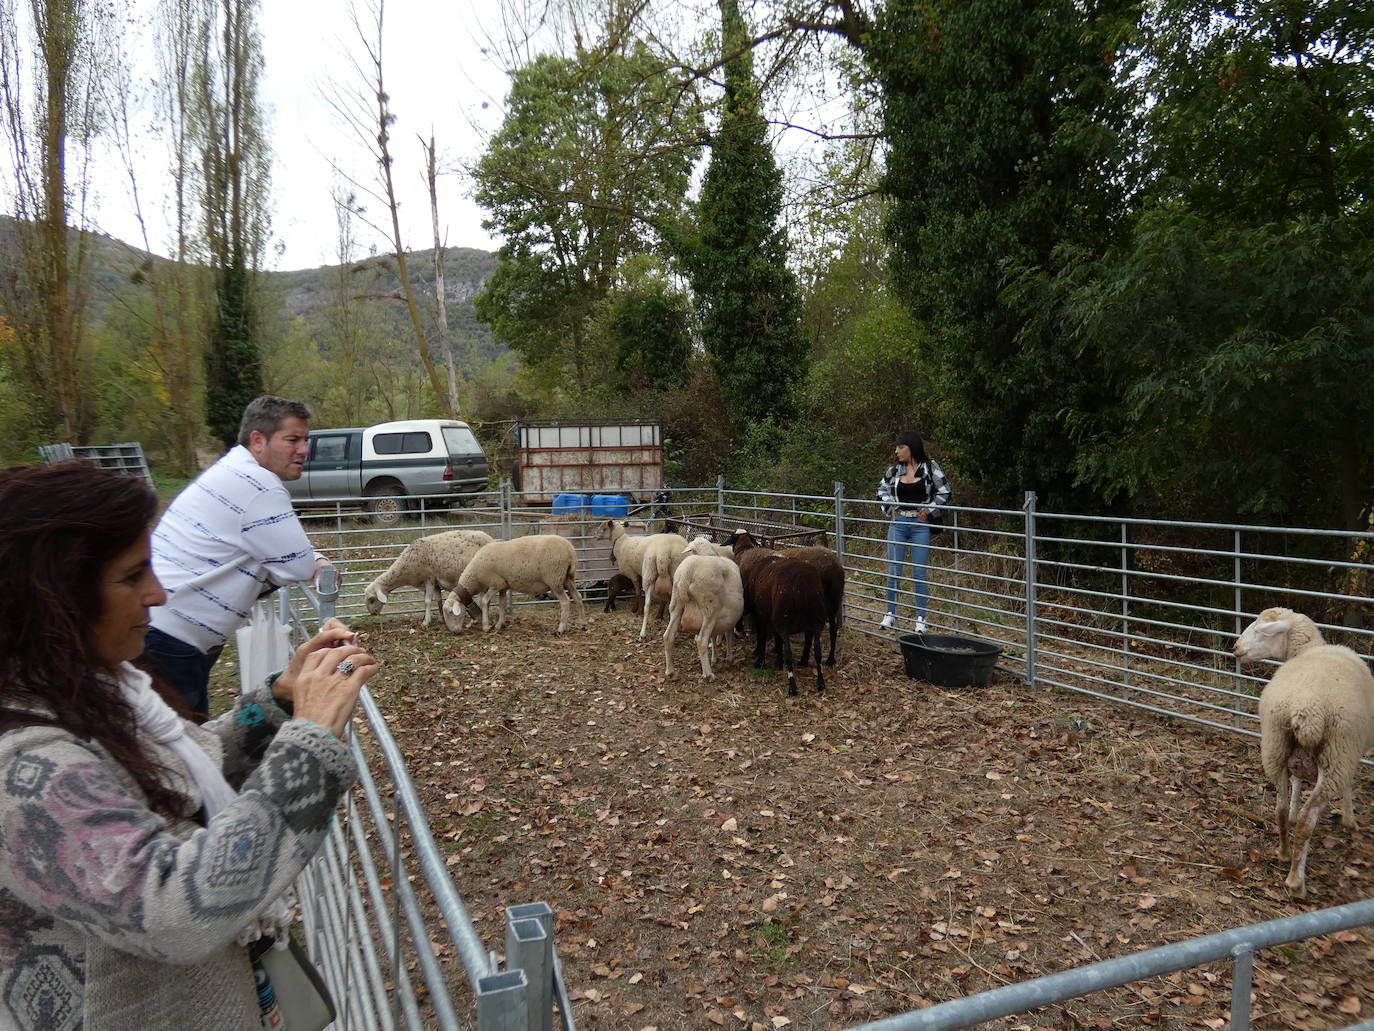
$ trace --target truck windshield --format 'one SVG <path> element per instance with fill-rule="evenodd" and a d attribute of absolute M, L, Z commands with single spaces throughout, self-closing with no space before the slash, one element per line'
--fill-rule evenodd
<path fill-rule="evenodd" d="M 443 427 L 442 432 L 449 455 L 461 455 L 482 454 L 483 450 L 470 429 L 466 427 Z"/>

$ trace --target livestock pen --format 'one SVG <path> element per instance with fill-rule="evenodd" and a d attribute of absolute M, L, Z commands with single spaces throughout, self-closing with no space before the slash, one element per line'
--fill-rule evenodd
<path fill-rule="evenodd" d="M 1256 735 L 1255 700 L 1263 679 L 1237 668 L 1228 648 L 1235 633 L 1259 609 L 1281 603 L 1307 611 L 1334 637 L 1369 655 L 1367 567 L 1348 558 L 1358 535 L 1330 531 L 1098 518 L 1038 511 L 1031 496 L 1019 510 L 950 508 L 945 532 L 931 544 L 932 629 L 982 637 L 1002 645 L 1004 671 L 1032 690 L 1051 687 L 1241 735 Z M 671 491 L 666 514 L 726 528 L 735 523 L 815 530 L 842 557 L 849 579 L 846 607 L 847 632 L 865 634 L 876 644 L 890 639 L 878 629 L 886 587 L 885 522 L 875 503 L 848 499 L 840 486 L 832 495 L 800 496 L 729 490 L 721 483 L 713 489 Z M 525 528 L 511 513 L 511 492 L 504 489 L 439 519 L 422 510 L 403 530 L 384 533 L 345 512 L 303 515 L 315 541 L 343 568 L 345 585 L 337 600 L 345 619 L 360 616 L 362 588 L 416 535 L 475 525 L 501 537 Z M 1242 968 L 1254 950 L 1293 938 L 1368 923 L 1374 914 L 1343 907 L 1340 912 L 1226 941 L 1224 952 L 1236 958 L 1235 991 L 1247 984 Z M 989 1018 L 989 1007 L 960 1010 L 958 1000 L 874 1024 L 883 1028 L 960 1027 Z M 1157 969 L 1175 969 L 1214 956 L 1201 946 L 1189 953 L 1182 941 L 1174 958 L 1155 959 Z M 1108 975 L 1086 974 L 1082 981 L 1052 986 L 1064 998 L 1112 983 Z M 1002 1005 L 1038 1005 L 1051 999 L 1043 985 Z M 403 594 L 387 609 L 387 616 L 418 614 Z M 1248 1020 L 1248 1008 L 1232 1006 L 1232 1021 Z M 341 859 L 332 877 L 345 875 L 349 863 Z"/>

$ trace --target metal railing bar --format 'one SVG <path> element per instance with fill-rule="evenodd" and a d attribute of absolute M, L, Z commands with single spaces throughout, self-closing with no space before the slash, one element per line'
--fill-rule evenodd
<path fill-rule="evenodd" d="M 1354 538 L 1371 536 L 1370 531 L 1285 527 L 1276 527 L 1272 525 L 1215 523 L 1180 520 L 1159 520 L 1136 517 L 1081 515 L 1037 512 L 1037 519 L 1058 519 L 1073 522 L 1123 524 L 1133 526 L 1166 526 L 1170 528 L 1207 529 L 1229 532 L 1237 529 L 1249 533 L 1284 534 L 1298 532 L 1305 536 L 1321 536 Z"/>
<path fill-rule="evenodd" d="M 1305 913 L 1175 943 L 1014 984 L 856 1027 L 849 1031 L 951 1031 L 1099 991 L 1231 957 L 1237 946 L 1255 950 L 1374 923 L 1374 900 L 1366 900 L 1311 913 Z"/>
<path fill-rule="evenodd" d="M 404 813 L 412 834 L 412 844 L 428 882 L 434 892 L 435 901 L 454 938 L 455 945 L 476 991 L 476 978 L 490 972 L 485 950 L 463 903 L 447 874 L 447 868 L 430 833 L 424 811 L 413 785 L 405 775 L 404 759 L 369 691 L 364 687 L 359 699 L 373 732 L 374 742 L 383 756 L 395 782 L 395 794 L 398 807 Z M 405 878 L 396 877 L 397 885 L 405 884 Z"/>
<path fill-rule="evenodd" d="M 1059 667 L 1051 664 L 1044 667 L 1051 672 L 1070 677 L 1078 677 L 1087 682 L 1118 688 L 1130 687 L 1131 693 L 1156 698 L 1166 698 L 1185 705 L 1229 715 L 1237 715 L 1258 721 L 1258 715 L 1243 712 L 1212 702 L 1175 695 L 1148 687 L 1117 681 L 1105 676 L 1098 676 L 1082 670 Z M 1060 653 L 1044 652 L 1042 654 L 1059 659 L 1067 658 Z M 1119 698 L 1119 695 L 1104 695 L 1103 697 Z"/>
<path fill-rule="evenodd" d="M 361 811 L 358 811 L 349 828 L 357 857 L 361 866 L 371 908 L 390 971 L 397 984 L 396 994 L 405 1010 L 408 1026 L 414 1029 L 419 1021 L 419 1015 L 410 986 L 409 975 L 405 964 L 395 948 L 397 936 L 371 850 L 368 846 Z M 373 780 L 365 765 L 361 750 L 355 741 L 354 746 L 355 761 L 359 762 L 364 795 L 369 805 L 375 829 L 377 814 L 380 810 L 384 821 L 384 809 Z M 446 986 L 441 985 L 438 994 L 444 997 L 438 1010 L 452 1012 Z"/>
<path fill-rule="evenodd" d="M 1239 734 L 1258 739 L 1260 735 L 1258 731 L 1235 726 L 1232 722 L 1221 723 L 1175 709 L 1167 709 L 1139 702 L 1130 697 L 1123 697 L 1118 694 L 1105 694 L 1077 684 L 1048 677 L 1039 677 L 1040 681 L 1047 685 L 1060 688 L 1074 693 L 1108 702 L 1126 706 L 1166 717 L 1183 720 L 1233 734 Z M 1139 693 L 1154 697 L 1172 697 L 1142 689 Z"/>
<path fill-rule="evenodd" d="M 1045 653 L 1070 661 L 1081 662 L 1095 669 L 1126 673 L 1135 673 L 1154 681 L 1190 687 L 1219 696 L 1252 702 L 1258 701 L 1256 695 L 1204 683 L 1182 680 L 1163 673 L 1136 667 L 1115 665 L 1099 658 L 1086 658 L 1047 649 Z M 1208 672 L 1218 676 L 1230 676 L 1225 673 L 1183 663 L 1175 663 L 1185 668 Z M 1064 643 L 1079 643 L 1075 641 L 1043 634 L 1042 639 Z M 1137 658 L 1134 654 L 1113 649 L 1103 649 L 1114 655 Z"/>
<path fill-rule="evenodd" d="M 428 937 L 424 932 L 422 920 L 406 872 L 392 865 L 392 895 L 403 912 L 412 936 L 412 945 L 426 983 L 429 987 L 431 1001 L 441 1027 L 447 1031 L 458 1027 L 457 1015 Z M 376 882 L 373 898 L 374 911 L 394 975 L 402 971 L 405 965 L 399 951 L 399 927 L 392 919 L 380 883 Z M 370 771 L 358 749 L 360 780 L 371 811 L 374 831 L 380 838 L 388 824 L 385 807 Z M 483 965 L 475 973 L 469 968 L 469 977 L 475 991 L 476 979 L 487 971 L 485 951 L 480 955 Z M 402 1003 L 414 1006 L 413 993 L 402 994 Z M 376 873 L 375 868 L 370 872 L 369 889 L 373 888 Z M 363 852 L 359 853 L 370 857 L 370 850 Z M 402 814 L 397 813 L 398 824 Z"/>

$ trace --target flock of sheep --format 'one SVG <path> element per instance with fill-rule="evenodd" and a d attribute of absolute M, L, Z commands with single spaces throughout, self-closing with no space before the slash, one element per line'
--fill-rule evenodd
<path fill-rule="evenodd" d="M 790 637 L 801 633 L 805 640 L 801 662 L 815 661 L 818 691 L 825 689 L 821 665 L 821 635 L 828 626 L 830 637 L 829 665 L 833 665 L 844 596 L 845 570 L 834 552 L 822 547 L 790 548 L 780 551 L 761 547 L 746 531 L 736 530 L 729 545 L 716 545 L 704 536 L 689 541 L 674 532 L 635 536 L 628 521 L 607 519 L 595 535 L 608 540 L 619 573 L 608 582 L 606 609 L 613 609 L 618 596 L 633 594 L 641 617 L 640 641 L 646 640 L 651 620 L 666 613 L 665 673 L 673 674 L 672 647 L 680 629 L 694 634 L 703 677 L 712 678 L 717 643 L 724 641 L 727 658 L 734 630 L 746 616 L 758 632 L 754 661 L 761 666 L 770 636 L 787 671 L 789 696 L 797 693 Z M 1330 803 L 1342 798 L 1342 825 L 1354 828 L 1353 789 L 1363 755 L 1374 746 L 1374 679 L 1365 661 L 1349 648 L 1327 644 L 1312 619 L 1288 609 L 1268 608 L 1238 637 L 1233 653 L 1243 661 L 1278 660 L 1281 664 L 1259 698 L 1262 767 L 1276 789 L 1275 817 L 1279 836 L 1279 858 L 1291 861 L 1285 886 L 1296 899 L 1306 896 L 1306 863 L 1316 825 Z M 450 629 L 461 632 L 470 621 L 470 606 L 480 610 L 483 631 L 491 628 L 490 609 L 495 603 L 497 631 L 509 615 L 511 591 L 536 597 L 552 593 L 560 604 L 559 633 L 568 629 L 572 601 L 585 622 L 585 607 L 576 586 L 579 556 L 565 536 L 539 533 L 502 542 L 478 530 L 455 530 L 416 539 L 365 591 L 367 612 L 379 615 L 391 592 L 405 586 L 426 591 L 425 625 L 429 625 L 442 591 L 441 613 Z M 1304 783 L 1312 787 L 1302 802 Z"/>
<path fill-rule="evenodd" d="M 651 621 L 666 615 L 665 673 L 673 674 L 672 646 L 680 629 L 694 634 L 703 677 L 713 678 L 716 644 L 725 642 L 727 659 L 734 628 L 748 616 L 758 632 L 757 662 L 761 663 L 770 636 L 787 672 L 789 696 L 798 694 L 790 637 L 803 634 L 802 666 L 814 657 L 818 690 L 825 689 L 821 663 L 821 633 L 829 627 L 830 649 L 826 663 L 833 666 L 844 593 L 845 571 L 836 553 L 824 547 L 791 548 L 781 551 L 760 547 L 746 531 L 736 531 L 729 545 L 716 545 L 703 536 L 690 542 L 678 533 L 636 535 L 629 520 L 607 519 L 598 526 L 595 537 L 608 540 L 618 572 L 608 585 L 607 608 L 623 593 L 635 594 L 642 614 L 640 640 L 646 640 Z M 558 633 L 568 630 L 573 602 L 583 622 L 586 609 L 577 587 L 578 555 L 571 542 L 559 534 L 534 534 L 501 541 L 480 530 L 453 530 L 416 539 L 365 591 L 367 612 L 377 616 L 393 591 L 406 586 L 425 590 L 425 626 L 431 623 L 437 602 L 447 627 L 460 633 L 469 623 L 473 606 L 480 612 L 483 631 L 491 629 L 493 607 L 498 632 L 509 616 L 511 592 L 534 596 L 553 595 L 559 603 Z"/>

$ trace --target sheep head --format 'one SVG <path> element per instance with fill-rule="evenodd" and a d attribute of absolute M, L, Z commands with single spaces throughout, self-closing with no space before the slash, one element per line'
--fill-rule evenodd
<path fill-rule="evenodd" d="M 1290 609 L 1277 607 L 1264 610 L 1236 641 L 1233 652 L 1241 661 L 1256 661 L 1267 659 L 1285 661 L 1310 646 L 1325 643 L 1319 630 L 1309 618 Z"/>
<path fill-rule="evenodd" d="M 458 632 L 464 630 L 471 617 L 469 611 L 474 602 L 473 596 L 466 588 L 459 583 L 448 595 L 441 606 L 441 612 L 449 629 Z"/>
<path fill-rule="evenodd" d="M 683 548 L 682 555 L 695 555 L 712 556 L 716 554 L 715 548 L 707 535 L 702 534 L 695 537 Z"/>
<path fill-rule="evenodd" d="M 736 557 L 746 551 L 759 546 L 757 542 L 747 530 L 738 527 L 731 533 L 730 545 Z"/>
<path fill-rule="evenodd" d="M 364 599 L 366 608 L 369 614 L 374 616 L 380 614 L 383 607 L 388 601 L 388 597 L 384 589 L 379 586 L 378 582 L 374 581 L 366 590 Z"/>

